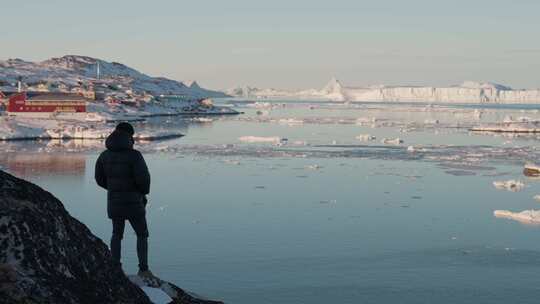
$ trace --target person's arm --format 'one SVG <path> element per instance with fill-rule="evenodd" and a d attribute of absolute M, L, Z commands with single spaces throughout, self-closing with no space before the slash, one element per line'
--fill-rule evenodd
<path fill-rule="evenodd" d="M 104 168 L 103 159 L 103 154 L 101 154 L 98 158 L 96 162 L 95 169 L 95 179 L 97 184 L 101 187 L 105 189 L 107 189 L 107 179 Z"/>
<path fill-rule="evenodd" d="M 149 194 L 150 190 L 150 175 L 145 161 L 141 153 L 137 151 L 136 160 L 134 166 L 134 175 L 136 184 L 139 191 L 144 195 Z"/>

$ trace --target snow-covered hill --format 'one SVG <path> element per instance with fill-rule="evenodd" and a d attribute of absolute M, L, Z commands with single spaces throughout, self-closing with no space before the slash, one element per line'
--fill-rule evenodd
<path fill-rule="evenodd" d="M 57 58 L 53 58 L 40 62 L 31 62 L 18 59 L 11 59 L 0 62 L 0 88 L 6 89 L 13 88 L 19 77 L 27 85 L 33 88 L 40 86 L 41 89 L 48 88 L 71 91 L 97 83 L 111 87 L 124 92 L 128 91 L 133 94 L 168 95 L 179 95 L 196 98 L 221 97 L 226 96 L 221 92 L 213 91 L 201 88 L 195 81 L 188 86 L 182 82 L 161 77 L 152 77 L 120 63 L 107 61 L 85 56 L 69 55 Z M 99 70 L 99 81 L 98 78 L 98 68 Z"/>
<path fill-rule="evenodd" d="M 285 99 L 289 98 L 304 99 L 342 101 L 411 102 L 441 102 L 470 103 L 540 103 L 540 89 L 522 90 L 515 90 L 507 86 L 493 83 L 466 81 L 460 85 L 445 87 L 382 86 L 352 87 L 343 86 L 337 79 L 333 78 L 324 88 L 319 90 L 315 89 L 292 91 L 269 89 L 262 89 L 247 87 L 234 88 L 226 91 L 229 95 L 248 98 L 269 99 Z"/>

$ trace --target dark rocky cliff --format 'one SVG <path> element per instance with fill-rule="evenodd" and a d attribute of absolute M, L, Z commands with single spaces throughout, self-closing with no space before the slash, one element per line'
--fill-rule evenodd
<path fill-rule="evenodd" d="M 35 185 L 0 171 L 0 303 L 152 303 L 141 289 L 130 281 L 119 267 L 115 267 L 111 262 L 109 249 L 100 239 L 93 235 L 85 225 L 69 215 L 60 201 L 48 192 Z M 196 299 L 174 285 L 160 281 L 158 287 L 164 286 L 165 290 L 173 299 L 173 303 L 220 303 Z"/>

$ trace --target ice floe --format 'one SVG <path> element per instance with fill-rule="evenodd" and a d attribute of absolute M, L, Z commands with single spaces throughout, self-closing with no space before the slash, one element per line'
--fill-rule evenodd
<path fill-rule="evenodd" d="M 304 121 L 300 119 L 290 118 L 286 119 L 281 119 L 277 122 L 280 124 L 291 126 L 296 126 L 303 125 Z"/>
<path fill-rule="evenodd" d="M 280 137 L 276 136 L 262 137 L 264 136 L 243 136 L 238 138 L 239 141 L 247 143 L 271 143 L 276 144 L 281 143 L 284 139 Z"/>
<path fill-rule="evenodd" d="M 322 168 L 322 166 L 315 164 L 313 165 L 309 165 L 305 167 L 306 169 L 313 170 L 318 170 Z"/>
<path fill-rule="evenodd" d="M 438 124 L 441 122 L 437 119 L 426 119 L 424 122 L 424 124 Z"/>
<path fill-rule="evenodd" d="M 383 138 L 381 141 L 381 143 L 386 144 L 395 145 L 399 145 L 403 143 L 404 141 L 402 139 L 398 138 L 392 138 L 394 139 L 388 138 Z"/>
<path fill-rule="evenodd" d="M 498 218 L 503 218 L 515 220 L 525 224 L 540 225 L 540 210 L 526 210 L 519 212 L 514 212 L 507 210 L 494 210 L 494 216 Z"/>
<path fill-rule="evenodd" d="M 494 187 L 500 190 L 506 190 L 514 192 L 516 192 L 520 191 L 524 189 L 525 185 L 522 181 L 516 180 L 508 180 L 506 181 L 494 181 L 493 183 Z"/>
<path fill-rule="evenodd" d="M 357 136 L 356 135 L 356 139 L 358 139 L 360 141 L 365 142 L 372 141 L 376 140 L 376 137 L 369 134 L 361 134 Z"/>

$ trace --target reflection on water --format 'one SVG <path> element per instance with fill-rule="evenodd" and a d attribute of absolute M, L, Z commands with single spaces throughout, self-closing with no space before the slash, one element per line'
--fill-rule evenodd
<path fill-rule="evenodd" d="M 53 139 L 47 142 L 47 148 L 53 150 L 76 151 L 88 149 L 101 148 L 104 146 L 104 140 L 90 139 L 75 139 L 69 140 L 57 139 Z"/>
<path fill-rule="evenodd" d="M 22 177 L 30 178 L 42 176 L 58 175 L 61 176 L 83 176 L 86 168 L 86 156 L 83 154 L 58 154 L 36 153 L 2 153 L 0 156 L 0 165 L 6 170 L 17 176 Z"/>

